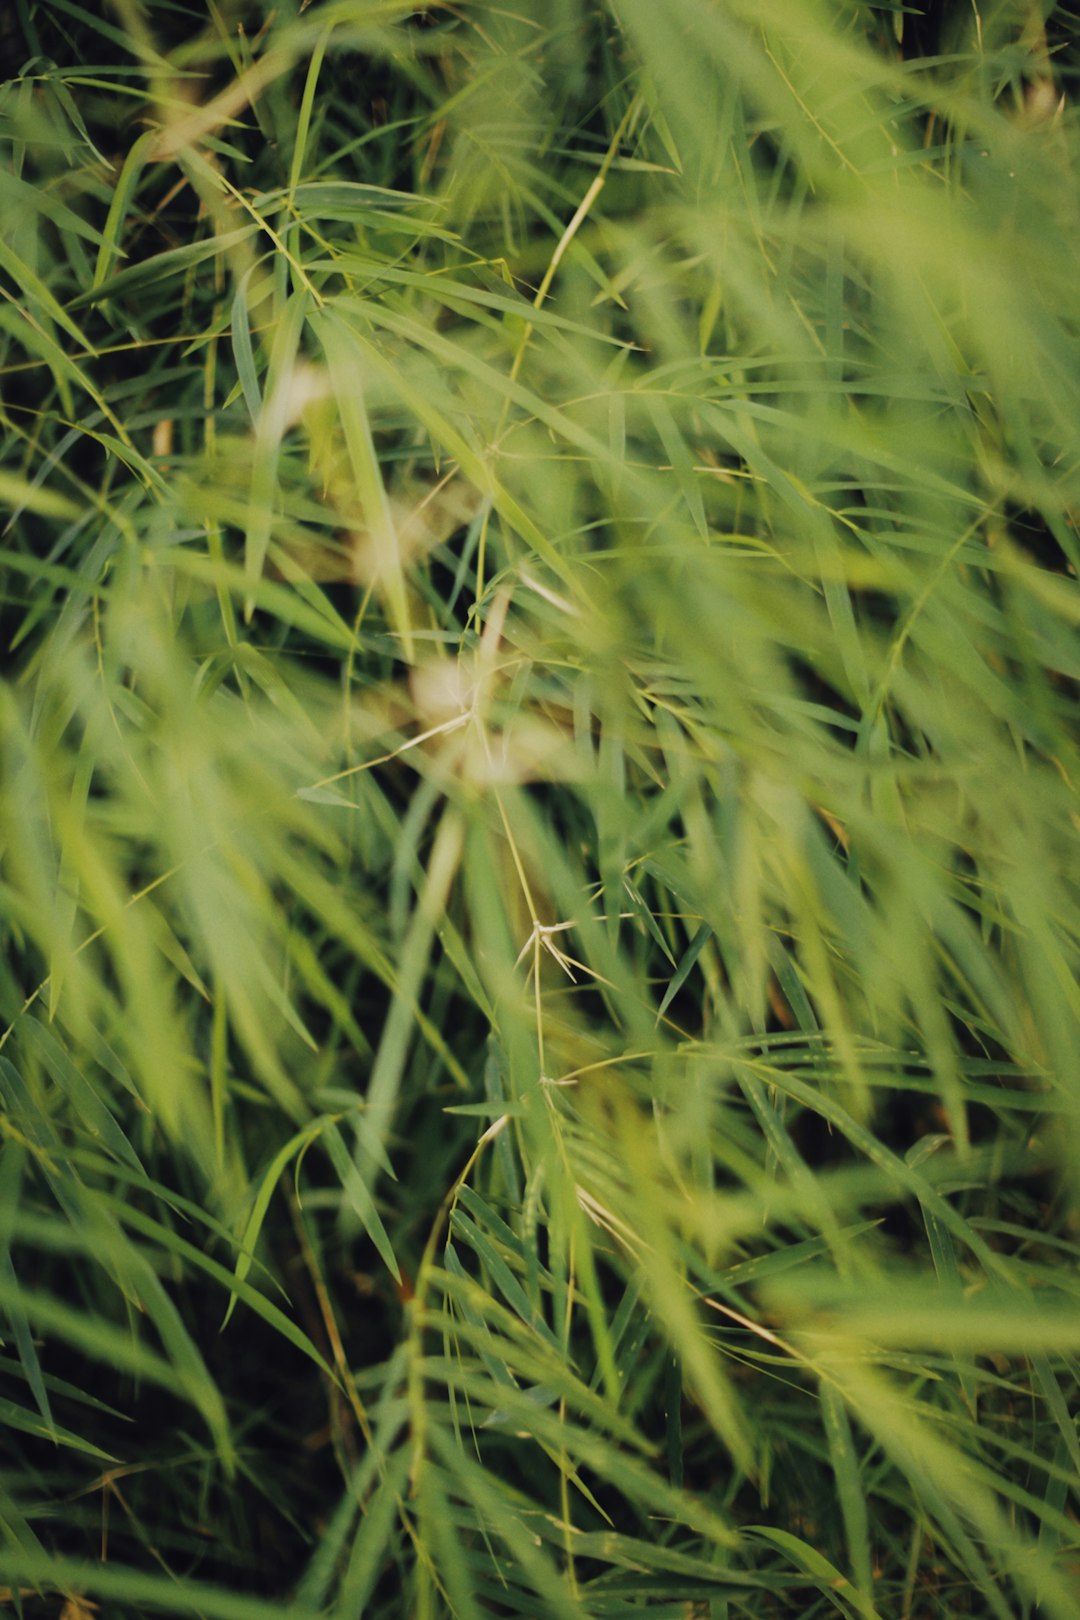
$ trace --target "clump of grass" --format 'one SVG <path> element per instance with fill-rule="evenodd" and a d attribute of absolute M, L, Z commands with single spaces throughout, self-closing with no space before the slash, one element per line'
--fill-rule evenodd
<path fill-rule="evenodd" d="M 20 0 L 0 25 L 0 372 L 4 683 L 0 693 L 0 1309 L 4 1316 L 0 1578 L 15 1609 L 244 1616 L 767 1616 L 1075 1618 L 1077 1437 L 1077 791 L 1078 235 L 1075 17 L 1030 3 L 912 10 L 799 0 L 428 7 L 373 0 L 278 4 Z"/>

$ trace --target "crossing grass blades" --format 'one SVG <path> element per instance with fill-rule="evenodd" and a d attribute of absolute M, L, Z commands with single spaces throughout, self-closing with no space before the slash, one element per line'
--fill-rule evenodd
<path fill-rule="evenodd" d="M 0 1592 L 14 1615 L 372 1620 L 774 1620 L 1078 1620 L 1078 800 L 1080 315 L 1076 12 L 1034 0 L 913 7 L 848 0 L 470 0 L 419 9 L 393 0 L 12 0 L 0 23 L 0 645 L 0 1420 Z"/>

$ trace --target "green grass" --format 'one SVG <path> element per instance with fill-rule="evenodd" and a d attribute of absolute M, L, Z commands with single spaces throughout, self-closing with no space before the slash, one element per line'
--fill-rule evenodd
<path fill-rule="evenodd" d="M 1079 1620 L 1080 1306 L 1077 697 L 1080 674 L 1080 229 L 1076 14 L 1031 0 L 908 8 L 810 0 L 471 0 L 421 11 L 393 0 L 15 0 L 0 19 L 0 646 L 0 1423 L 0 1589 L 16 1614 L 137 1616 L 755 1620 Z"/>

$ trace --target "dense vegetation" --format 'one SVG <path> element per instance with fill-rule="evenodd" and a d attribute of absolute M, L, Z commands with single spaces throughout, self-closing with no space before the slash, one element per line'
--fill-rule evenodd
<path fill-rule="evenodd" d="M 9 0 L 0 19 L 0 647 L 0 1420 L 0 1583 L 10 1611 L 32 1616 L 527 1617 L 918 1620 L 1080 1618 L 1079 755 L 1080 221 L 1076 15 L 1044 0 L 966 0 L 921 11 L 889 0 L 465 0 L 423 8 L 381 0 Z"/>

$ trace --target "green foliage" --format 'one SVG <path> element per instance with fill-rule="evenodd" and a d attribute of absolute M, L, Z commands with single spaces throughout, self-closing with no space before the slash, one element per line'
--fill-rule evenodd
<path fill-rule="evenodd" d="M 14 1613 L 390 1617 L 1078 1618 L 1080 896 L 1076 884 L 1080 351 L 1076 16 L 1033 0 L 915 9 L 850 0 L 476 0 L 419 10 L 398 0 L 16 0 L 0 20 L 0 507 L 0 929 L 1 1582 Z"/>

